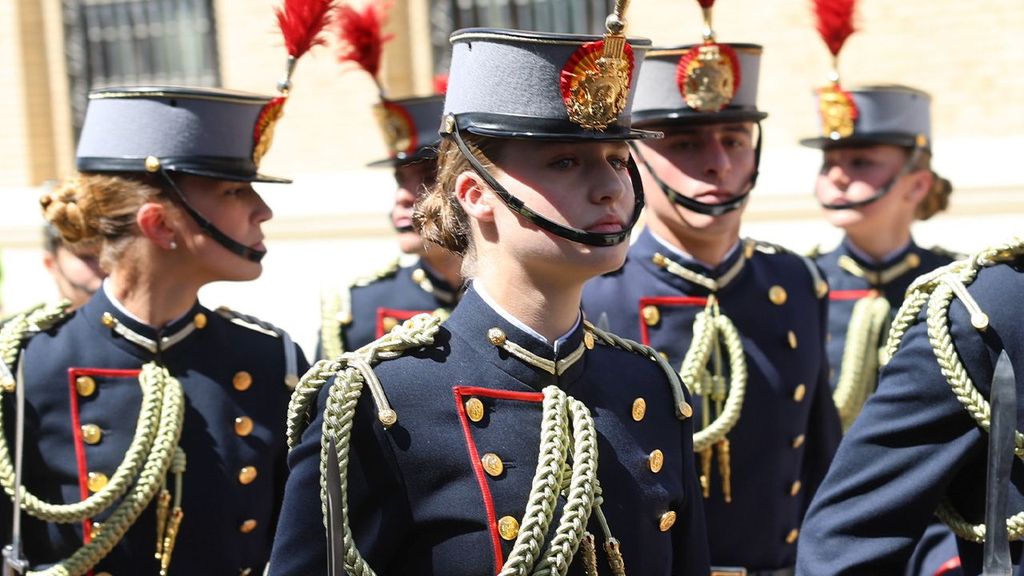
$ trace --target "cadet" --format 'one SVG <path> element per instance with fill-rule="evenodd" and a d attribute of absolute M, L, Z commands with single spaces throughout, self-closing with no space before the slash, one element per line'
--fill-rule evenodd
<path fill-rule="evenodd" d="M 106 273 L 100 268 L 96 246 L 81 247 L 76 251 L 71 250 L 63 241 L 59 232 L 53 225 L 47 224 L 44 228 L 44 246 L 43 265 L 52 276 L 60 297 L 70 302 L 69 310 L 81 307 L 98 289 Z"/>
<path fill-rule="evenodd" d="M 878 387 L 845 437 L 833 465 L 811 507 L 800 547 L 798 573 L 808 575 L 899 574 L 935 511 L 956 533 L 965 575 L 981 573 L 981 541 L 1005 549 L 1007 538 L 1019 540 L 1024 494 L 1020 460 L 1012 456 L 1015 433 L 1020 444 L 1018 408 L 1022 389 L 1020 375 L 1024 369 L 1024 321 L 1019 303 L 1024 296 L 1024 243 L 1018 240 L 983 251 L 920 278 L 911 288 L 895 320 L 883 358 L 892 357 L 881 373 Z M 1005 510 L 995 505 L 993 514 L 984 513 L 986 472 L 997 480 Z M 992 461 L 986 466 L 986 452 L 1004 457 L 1006 469 L 994 474 Z M 1005 558 L 987 574 L 1010 574 L 1009 558 Z M 1010 402 L 990 401 L 993 386 L 1010 395 Z M 990 441 L 989 426 L 1001 432 Z"/>
<path fill-rule="evenodd" d="M 323 531 L 326 523 L 331 555 L 351 573 L 466 575 L 600 573 L 708 574 L 702 507 L 692 457 L 692 410 L 675 374 L 651 349 L 609 334 L 582 320 L 579 301 L 584 280 L 620 266 L 643 203 L 641 185 L 624 140 L 652 136 L 631 129 L 628 108 L 632 78 L 650 42 L 623 37 L 621 14 L 615 14 L 605 38 L 489 29 L 455 31 L 450 84 L 446 99 L 438 183 L 418 204 L 416 219 L 424 238 L 464 255 L 473 282 L 445 325 L 431 315 L 418 315 L 360 353 L 317 363 L 293 395 L 291 471 L 270 568 L 272 575 L 322 573 L 329 557 Z"/>
<path fill-rule="evenodd" d="M 399 323 L 419 313 L 436 312 L 444 319 L 449 315 L 461 292 L 461 258 L 436 246 L 424 242 L 412 225 L 412 213 L 414 202 L 426 187 L 433 185 L 436 176 L 437 130 L 441 117 L 443 95 L 382 101 L 377 107 L 392 156 L 373 164 L 392 166 L 397 187 L 390 217 L 403 253 L 417 256 L 416 260 L 401 266 L 398 260 L 373 275 L 356 280 L 345 292 L 326 295 L 322 302 L 321 357 L 335 358 L 345 351 L 357 349 L 382 336 Z"/>
<path fill-rule="evenodd" d="M 0 483 L 20 514 L 4 499 L 2 528 L 7 569 L 48 568 L 63 574 L 260 574 L 266 565 L 286 476 L 285 424 L 289 392 L 308 365 L 287 334 L 257 319 L 226 309 L 210 310 L 196 300 L 200 287 L 215 281 L 248 281 L 260 276 L 265 249 L 262 224 L 273 215 L 251 182 L 288 182 L 257 172 L 285 99 L 220 90 L 160 86 L 112 88 L 92 91 L 77 151 L 78 174 L 42 198 L 43 213 L 70 246 L 98 244 L 101 266 L 111 274 L 91 300 L 72 313 L 62 303 L 13 318 L 0 330 L 0 391 L 3 395 L 4 440 L 0 441 Z"/>
<path fill-rule="evenodd" d="M 761 47 L 748 44 L 719 44 L 714 41 L 707 7 L 705 42 L 694 46 L 651 50 L 640 74 L 632 113 L 637 126 L 665 131 L 665 140 L 643 142 L 636 149 L 648 191 L 647 227 L 634 244 L 622 269 L 589 282 L 583 296 L 587 316 L 628 338 L 636 338 L 662 353 L 695 395 L 697 429 L 694 444 L 700 466 L 713 574 L 789 574 L 795 562 L 797 532 L 808 502 L 825 473 L 841 434 L 828 390 L 825 346 L 827 287 L 812 262 L 776 246 L 738 237 L 743 209 L 756 179 L 761 145 L 760 121 L 767 116 L 755 106 Z"/>
<path fill-rule="evenodd" d="M 418 256 L 415 260 L 403 265 L 397 259 L 388 266 L 369 276 L 358 279 L 345 291 L 326 294 L 322 301 L 322 317 L 319 357 L 333 359 L 346 350 L 355 350 L 382 336 L 399 323 L 419 313 L 434 312 L 447 319 L 461 292 L 461 260 L 458 256 L 423 241 L 412 224 L 413 205 L 424 189 L 433 185 L 436 178 L 437 147 L 440 141 L 437 129 L 440 123 L 444 99 L 443 95 L 397 99 L 386 98 L 378 76 L 379 57 L 384 39 L 379 36 L 385 16 L 379 9 L 365 11 L 360 17 L 349 17 L 353 8 L 345 7 L 339 13 L 343 21 L 340 60 L 357 64 L 376 81 L 380 90 L 380 102 L 373 107 L 390 154 L 389 158 L 375 162 L 370 166 L 391 166 L 397 187 L 390 218 L 397 235 L 402 254 Z"/>
<path fill-rule="evenodd" d="M 24 387 L 24 453 L 22 542 L 32 566 L 61 565 L 76 575 L 93 569 L 117 574 L 194 573 L 260 571 L 267 558 L 276 510 L 286 476 L 284 426 L 290 380 L 307 364 L 286 334 L 253 318 L 224 309 L 213 311 L 196 302 L 199 287 L 218 280 L 250 280 L 259 276 L 264 253 L 262 225 L 272 213 L 249 182 L 274 180 L 257 174 L 252 131 L 270 98 L 231 92 L 173 87 L 110 89 L 92 92 L 76 160 L 81 173 L 42 198 L 45 216 L 69 244 L 99 242 L 101 264 L 111 275 L 87 305 L 72 314 L 64 306 L 46 307 L 8 322 L 0 338 L 5 363 L 20 375 L 18 387 Z M 11 454 L 0 448 L 0 476 L 9 495 L 14 491 Z M 5 393 L 10 410 L 14 382 Z"/>
<path fill-rule="evenodd" d="M 951 262 L 954 255 L 939 248 L 925 249 L 915 244 L 910 231 L 915 219 L 925 220 L 946 208 L 953 186 L 931 169 L 931 145 L 930 96 L 919 90 L 901 86 L 874 86 L 845 90 L 840 83 L 838 69 L 832 70 L 830 84 L 815 91 L 821 129 L 820 136 L 803 140 L 802 144 L 823 150 L 823 162 L 815 184 L 815 194 L 829 222 L 846 232 L 840 245 L 829 253 L 814 255 L 830 286 L 829 339 L 830 380 L 843 428 L 847 430 L 878 383 L 878 352 L 884 344 L 890 321 L 914 278 Z M 954 575 L 959 566 L 954 536 L 937 521 L 927 531 L 907 566 L 907 575 Z M 834 65 L 838 67 L 838 55 L 852 27 L 840 25 L 852 17 L 852 10 L 839 19 L 821 10 L 828 4 L 817 2 L 818 29 L 832 51 Z"/>

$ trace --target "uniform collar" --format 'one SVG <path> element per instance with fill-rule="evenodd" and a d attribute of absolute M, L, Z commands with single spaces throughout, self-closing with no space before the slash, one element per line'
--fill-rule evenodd
<path fill-rule="evenodd" d="M 460 290 L 452 286 L 427 264 L 421 257 L 412 267 L 411 276 L 412 281 L 422 290 L 432 295 L 439 301 L 449 305 L 453 305 L 459 300 L 460 294 Z"/>
<path fill-rule="evenodd" d="M 158 354 L 166 352 L 186 339 L 196 331 L 204 329 L 208 321 L 208 311 L 196 301 L 188 312 L 161 328 L 155 328 L 141 321 L 127 310 L 111 293 L 109 282 L 105 281 L 102 287 L 82 309 L 82 315 L 88 322 L 102 332 L 110 333 L 116 342 L 123 343 L 133 353 L 144 351 L 150 354 Z"/>
<path fill-rule="evenodd" d="M 911 240 L 902 248 L 889 255 L 881 261 L 875 261 L 862 251 L 853 245 L 848 238 L 844 237 L 839 249 L 838 266 L 847 273 L 865 280 L 875 287 L 883 287 L 906 274 L 912 272 L 916 275 L 916 270 L 921 264 L 920 248 Z"/>
<path fill-rule="evenodd" d="M 475 357 L 491 363 L 518 380 L 538 390 L 549 384 L 570 383 L 578 379 L 582 374 L 586 352 L 594 346 L 593 335 L 587 331 L 583 322 L 579 320 L 571 331 L 552 344 L 505 311 L 488 303 L 475 286 L 470 285 L 445 325 L 453 334 L 465 340 L 473 350 Z"/>
<path fill-rule="evenodd" d="M 674 285 L 680 285 L 685 292 L 691 292 L 697 286 L 712 292 L 723 289 L 735 280 L 742 271 L 749 252 L 744 242 L 740 241 L 731 249 L 721 263 L 716 266 L 711 266 L 700 262 L 660 239 L 647 228 L 641 234 L 633 248 L 633 253 L 643 265 Z"/>

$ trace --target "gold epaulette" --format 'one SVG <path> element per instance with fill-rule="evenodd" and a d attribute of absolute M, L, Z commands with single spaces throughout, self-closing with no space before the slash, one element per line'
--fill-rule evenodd
<path fill-rule="evenodd" d="M 823 252 L 822 253 L 820 242 L 809 249 L 804 255 L 810 259 L 815 260 L 821 256 Z"/>
<path fill-rule="evenodd" d="M 751 240 L 750 243 L 754 250 L 767 254 L 789 254 L 798 258 L 802 261 L 811 278 L 813 292 L 818 299 L 823 299 L 828 293 L 829 288 L 820 271 L 817 266 L 811 258 L 800 254 L 780 245 L 760 240 Z M 747 255 L 748 259 L 753 254 L 748 253 Z"/>
<path fill-rule="evenodd" d="M 341 328 L 348 325 L 352 322 L 350 289 L 345 289 L 341 291 L 331 290 L 324 293 L 321 297 L 320 353 L 322 358 L 333 359 L 345 352 L 345 344 Z"/>
<path fill-rule="evenodd" d="M 215 312 L 233 324 L 276 338 L 281 338 L 284 347 L 285 367 L 284 384 L 293 390 L 298 381 L 297 367 L 297 356 L 296 347 L 288 333 L 269 323 L 252 316 L 235 311 L 225 306 L 220 306 Z"/>
<path fill-rule="evenodd" d="M 360 287 L 367 286 L 383 279 L 394 277 L 401 268 L 400 260 L 396 258 L 386 266 L 376 271 L 366 275 L 358 277 L 351 283 L 350 287 Z"/>

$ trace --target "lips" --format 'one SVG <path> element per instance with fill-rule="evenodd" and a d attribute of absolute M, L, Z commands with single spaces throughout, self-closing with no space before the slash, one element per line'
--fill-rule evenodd
<path fill-rule="evenodd" d="M 706 204 L 714 205 L 726 203 L 734 198 L 733 194 L 725 191 L 717 190 L 706 191 L 695 196 L 693 199 Z"/>
<path fill-rule="evenodd" d="M 587 231 L 593 233 L 614 233 L 621 232 L 624 228 L 624 223 L 620 217 L 613 215 L 607 215 L 584 229 Z"/>

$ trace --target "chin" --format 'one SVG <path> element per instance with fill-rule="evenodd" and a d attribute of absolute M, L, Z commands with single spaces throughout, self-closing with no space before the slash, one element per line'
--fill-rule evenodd
<path fill-rule="evenodd" d="M 261 276 L 263 269 L 263 264 L 256 262 L 246 261 L 246 262 L 229 270 L 225 270 L 221 280 L 238 282 L 251 281 L 257 279 Z"/>
<path fill-rule="evenodd" d="M 400 251 L 404 254 L 413 255 L 423 255 L 424 251 L 423 241 L 418 234 L 406 232 L 407 233 L 401 233 L 398 238 Z"/>
<path fill-rule="evenodd" d="M 825 209 L 825 219 L 833 226 L 842 229 L 847 230 L 860 224 L 864 221 L 863 215 L 856 209 L 834 210 L 829 210 Z"/>

